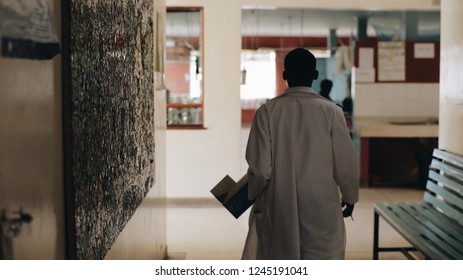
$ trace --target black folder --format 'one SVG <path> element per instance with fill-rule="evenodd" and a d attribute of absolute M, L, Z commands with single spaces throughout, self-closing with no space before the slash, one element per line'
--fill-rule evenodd
<path fill-rule="evenodd" d="M 237 218 L 249 208 L 254 202 L 248 199 L 248 184 L 247 173 L 237 183 L 229 176 L 227 175 L 210 191 L 234 217 Z"/>

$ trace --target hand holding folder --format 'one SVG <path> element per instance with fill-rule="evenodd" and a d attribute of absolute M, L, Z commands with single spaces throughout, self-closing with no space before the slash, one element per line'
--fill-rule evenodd
<path fill-rule="evenodd" d="M 248 199 L 248 184 L 247 173 L 237 183 L 229 176 L 227 175 L 210 191 L 234 217 L 237 218 L 249 208 L 254 202 Z"/>

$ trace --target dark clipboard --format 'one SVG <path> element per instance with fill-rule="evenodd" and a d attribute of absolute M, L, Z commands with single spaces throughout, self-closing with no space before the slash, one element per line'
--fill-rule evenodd
<path fill-rule="evenodd" d="M 236 218 L 240 217 L 254 202 L 248 199 L 248 179 L 246 174 L 236 183 L 230 176 L 226 175 L 211 191 L 211 192 L 222 205 Z"/>

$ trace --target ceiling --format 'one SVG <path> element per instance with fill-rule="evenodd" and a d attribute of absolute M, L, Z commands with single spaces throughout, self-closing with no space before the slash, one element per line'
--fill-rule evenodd
<path fill-rule="evenodd" d="M 386 30 L 402 30 L 407 18 L 411 15 L 417 20 L 418 32 L 423 34 L 440 33 L 440 12 L 436 11 L 409 11 L 405 12 L 401 11 L 342 10 L 301 9 L 243 9 L 242 14 L 242 34 L 245 36 L 327 36 L 330 29 L 336 29 L 337 36 L 349 36 L 356 32 L 357 25 L 356 18 L 363 17 L 368 19 L 368 27 L 367 32 L 369 36 L 376 36 L 379 28 Z M 166 31 L 168 36 L 198 36 L 201 29 L 199 12 L 177 12 L 173 13 L 168 13 L 166 24 Z"/>
<path fill-rule="evenodd" d="M 284 35 L 289 36 L 327 36 L 330 29 L 336 29 L 337 36 L 348 36 L 356 32 L 357 25 L 356 18 L 368 18 L 368 33 L 371 37 L 376 35 L 374 26 L 381 26 L 396 29 L 401 29 L 406 13 L 399 11 L 374 11 L 352 10 L 327 10 L 305 9 L 279 9 L 277 10 L 243 10 L 242 21 L 242 31 L 243 35 L 278 36 Z M 419 28 L 439 27 L 440 21 L 440 12 L 418 12 Z"/>

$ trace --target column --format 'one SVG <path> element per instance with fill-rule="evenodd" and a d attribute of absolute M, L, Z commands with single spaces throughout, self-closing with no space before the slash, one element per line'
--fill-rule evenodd
<path fill-rule="evenodd" d="M 402 35 L 402 39 L 406 41 L 417 41 L 418 37 L 418 20 L 419 12 L 405 12 L 403 20 L 402 30 L 403 34 Z"/>
<path fill-rule="evenodd" d="M 330 28 L 329 30 L 329 34 L 327 40 L 327 45 L 330 50 L 330 56 L 332 57 L 336 54 L 337 40 L 336 28 Z"/>
<path fill-rule="evenodd" d="M 459 0 L 441 0 L 441 43 L 440 66 L 440 102 L 439 125 L 439 148 L 461 155 L 463 155 L 463 79 L 461 75 L 463 72 L 463 34 L 460 27 L 463 26 L 463 1 Z"/>
<path fill-rule="evenodd" d="M 366 17 L 358 17 L 356 18 L 357 28 L 357 41 L 363 41 L 368 39 L 367 33 L 368 23 L 368 18 Z"/>

